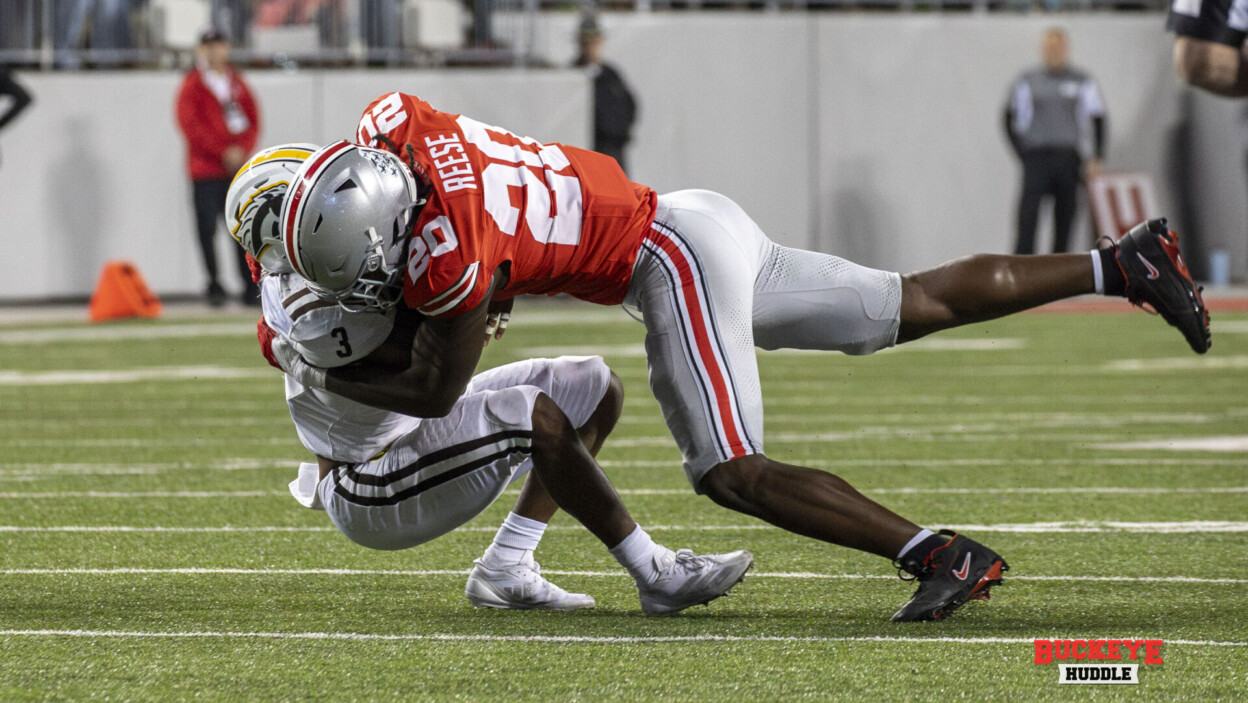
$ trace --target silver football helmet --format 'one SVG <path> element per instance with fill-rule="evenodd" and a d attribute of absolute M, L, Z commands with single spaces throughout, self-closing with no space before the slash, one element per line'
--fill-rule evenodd
<path fill-rule="evenodd" d="M 332 300 L 349 310 L 389 309 L 401 298 L 408 239 L 420 206 L 424 204 L 410 170 L 398 157 L 388 152 L 340 141 L 324 147 L 309 157 L 295 175 L 281 213 L 281 226 L 287 255 L 295 270 L 308 281 L 313 291 L 323 299 Z"/>
<path fill-rule="evenodd" d="M 227 193 L 225 217 L 228 230 L 237 242 L 267 271 L 273 273 L 287 273 L 293 271 L 284 251 L 279 225 L 282 202 L 294 173 L 318 147 L 312 144 L 292 143 L 271 147 L 256 154 L 236 174 Z"/>

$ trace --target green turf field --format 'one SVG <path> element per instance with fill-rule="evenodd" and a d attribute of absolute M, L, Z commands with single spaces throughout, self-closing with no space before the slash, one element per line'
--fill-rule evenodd
<path fill-rule="evenodd" d="M 600 458 L 636 518 L 665 544 L 707 552 L 748 547 L 757 557 L 753 572 L 729 597 L 671 618 L 642 617 L 631 583 L 599 543 L 563 515 L 557 516 L 537 555 L 552 581 L 597 597 L 598 609 L 569 614 L 474 611 L 462 597 L 464 577 L 514 499 L 514 492 L 465 528 L 425 547 L 397 553 L 367 552 L 334 532 L 324 514 L 300 508 L 285 491 L 304 453 L 285 409 L 280 375 L 259 359 L 251 317 L 0 329 L 0 647 L 0 700 L 675 700 L 1019 700 L 1088 698 L 1226 700 L 1245 697 L 1248 672 L 1248 315 L 1216 315 L 1213 352 L 1198 358 L 1162 320 L 1141 314 L 1034 314 L 946 334 L 869 358 L 789 353 L 761 353 L 769 455 L 832 471 L 924 526 L 957 526 L 1001 552 L 1014 567 L 989 603 L 971 603 L 946 622 L 901 626 L 887 620 L 912 591 L 883 560 L 798 538 L 712 504 L 690 491 L 647 385 L 639 326 L 617 310 L 521 305 L 506 338 L 486 351 L 489 366 L 536 354 L 601 352 L 626 383 L 625 414 Z M 1151 638 L 1164 640 L 1164 665 L 1140 667 L 1140 686 L 1059 687 L 1057 666 L 1032 664 L 1033 639 Z M 1185 438 L 1198 441 L 1183 450 L 1114 446 Z"/>

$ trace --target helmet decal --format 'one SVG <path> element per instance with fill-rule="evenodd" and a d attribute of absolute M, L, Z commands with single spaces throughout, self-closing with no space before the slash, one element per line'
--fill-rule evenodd
<path fill-rule="evenodd" d="M 234 175 L 227 193 L 225 215 L 227 228 L 232 237 L 268 272 L 290 271 L 291 267 L 281 246 L 280 209 L 292 177 L 319 147 L 311 144 L 284 144 L 263 150 L 255 155 Z"/>

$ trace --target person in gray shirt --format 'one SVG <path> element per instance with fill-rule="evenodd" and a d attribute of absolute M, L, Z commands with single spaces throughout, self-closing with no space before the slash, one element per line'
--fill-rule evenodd
<path fill-rule="evenodd" d="M 1042 66 L 1025 72 L 1012 85 L 1004 116 L 1007 135 L 1023 166 L 1023 185 L 1018 207 L 1016 254 L 1035 254 L 1035 235 L 1041 202 L 1047 195 L 1053 198 L 1054 224 L 1054 253 L 1065 252 L 1076 210 L 1078 187 L 1084 172 L 1083 145 L 1092 142 L 1092 158 L 1086 163 L 1086 175 L 1091 177 L 1099 173 L 1105 147 L 1105 107 L 1099 88 L 1091 76 L 1068 65 L 1069 41 L 1064 29 L 1052 28 L 1045 32 L 1041 45 Z"/>

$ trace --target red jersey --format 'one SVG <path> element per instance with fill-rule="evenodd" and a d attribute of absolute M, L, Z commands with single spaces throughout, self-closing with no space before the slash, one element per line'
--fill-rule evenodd
<path fill-rule="evenodd" d="M 456 316 L 477 307 L 488 294 L 495 268 L 510 261 L 510 282 L 494 298 L 504 299 L 523 294 L 568 294 L 593 303 L 616 304 L 624 299 L 641 242 L 654 217 L 658 196 L 649 188 L 629 181 L 614 159 L 588 150 L 556 144 L 544 144 L 462 116 L 439 112 L 417 97 L 396 92 L 378 98 L 363 112 L 357 135 L 358 144 L 393 150 L 432 188 L 412 235 L 404 291 L 406 305 L 430 316 Z"/>
<path fill-rule="evenodd" d="M 228 172 L 222 161 L 222 155 L 230 145 L 239 145 L 247 156 L 254 151 L 259 131 L 259 112 L 253 96 L 239 73 L 230 67 L 231 101 L 223 105 L 206 85 L 199 69 L 192 70 L 184 78 L 176 102 L 176 114 L 179 125 L 186 138 L 188 153 L 188 170 L 192 180 L 216 180 L 233 178 L 234 173 Z M 245 120 L 236 119 L 243 128 L 240 132 L 232 132 L 227 122 L 227 112 L 236 109 Z"/>

